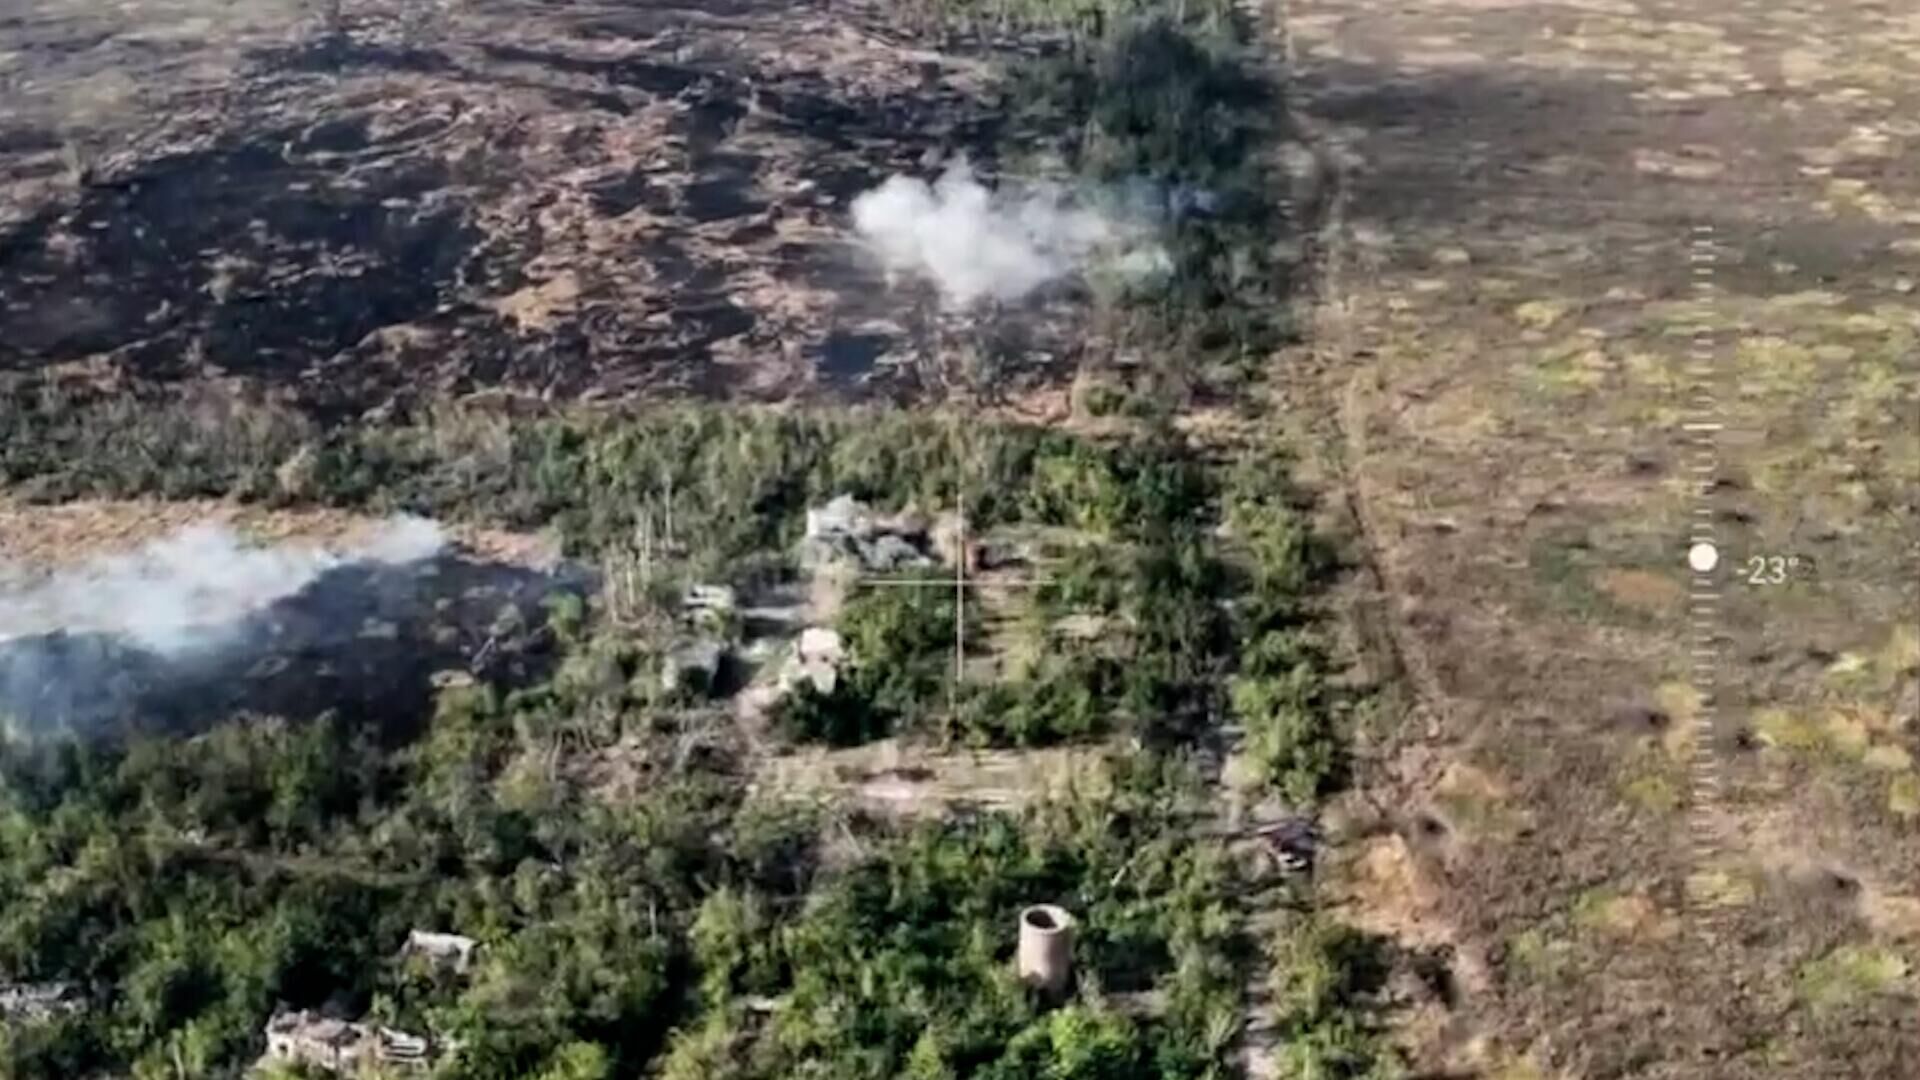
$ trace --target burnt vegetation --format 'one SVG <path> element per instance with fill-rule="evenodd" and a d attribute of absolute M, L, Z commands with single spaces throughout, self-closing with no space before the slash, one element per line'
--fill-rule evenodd
<path fill-rule="evenodd" d="M 855 20 L 875 51 L 859 61 L 901 69 L 876 81 L 733 55 L 639 10 L 536 43 L 468 40 L 449 26 L 430 48 L 369 14 L 338 21 L 308 49 L 255 49 L 231 115 L 200 117 L 104 163 L 0 227 L 0 371 L 26 376 L 77 363 L 134 383 L 234 376 L 335 416 L 484 389 L 549 398 L 646 394 L 924 400 L 955 388 L 1001 401 L 1067 382 L 1077 371 L 1114 369 L 1127 392 L 1116 408 L 1166 412 L 1198 399 L 1222 400 L 1256 376 L 1259 362 L 1293 333 L 1288 309 L 1299 268 L 1282 241 L 1300 230 L 1275 199 L 1269 149 L 1284 132 L 1249 29 L 1227 3 L 1192 3 L 1176 14 L 1123 3 L 1063 9 L 958 3 L 890 19 L 863 9 Z M 964 155 L 988 176 L 1150 192 L 1161 208 L 1171 273 L 1148 289 L 1101 274 L 966 320 L 947 319 L 928 295 L 882 277 L 844 242 L 850 200 L 892 174 L 925 175 Z M 0 179 L 37 176 L 59 153 L 34 128 L 0 133 Z M 936 44 L 981 67 L 915 69 L 900 54 Z M 753 32 L 770 35 L 777 19 L 756 11 Z"/>

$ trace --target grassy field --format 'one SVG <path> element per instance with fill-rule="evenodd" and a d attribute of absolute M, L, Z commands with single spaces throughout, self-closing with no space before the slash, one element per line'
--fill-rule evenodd
<path fill-rule="evenodd" d="M 1403 807 L 1404 825 L 1349 849 L 1346 912 L 1360 925 L 1450 954 L 1452 995 L 1403 1019 L 1420 1068 L 1496 1077 L 1874 1077 L 1911 1071 L 1916 880 L 1909 776 L 1920 698 L 1914 653 L 1916 504 L 1915 229 L 1913 20 L 1872 3 L 1368 4 L 1315 0 L 1292 5 L 1296 106 L 1340 176 L 1342 206 L 1315 348 L 1320 370 L 1294 384 L 1295 400 L 1315 401 L 1382 585 L 1377 611 L 1418 707 L 1370 753 L 1362 808 Z M 1685 552 L 1702 534 L 1718 545 L 1718 570 L 1692 574 Z M 1799 571 L 1755 576 L 1752 559 Z"/>

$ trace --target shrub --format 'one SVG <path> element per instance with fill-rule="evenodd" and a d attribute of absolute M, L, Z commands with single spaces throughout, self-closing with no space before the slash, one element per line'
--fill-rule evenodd
<path fill-rule="evenodd" d="M 870 584 L 856 591 L 847 601 L 836 623 L 845 641 L 851 663 L 847 678 L 855 693 L 886 714 L 910 717 L 951 679 L 956 638 L 956 597 L 946 588 Z"/>
<path fill-rule="evenodd" d="M 964 701 L 960 723 L 970 742 L 979 745 L 1036 747 L 1090 737 L 1105 729 L 1113 703 L 1115 676 L 1111 662 L 1087 656 L 1049 662 L 1008 682 L 975 688 Z"/>
<path fill-rule="evenodd" d="M 1074 1004 L 1029 1025 L 1010 1039 L 1002 1057 L 980 1072 L 981 1080 L 1124 1080 L 1138 1075 L 1144 1046 L 1134 1026 L 1126 1017 L 1104 1010 Z"/>
<path fill-rule="evenodd" d="M 1247 31 L 1230 4 L 1185 4 L 1177 14 L 1138 5 L 1115 5 L 1088 47 L 1017 65 L 1011 91 L 1023 140 L 1052 138 L 1055 153 L 1083 175 L 1100 183 L 1145 181 L 1163 191 L 1175 207 L 1163 235 L 1173 268 L 1157 289 L 1111 289 L 1121 340 L 1155 359 L 1162 394 L 1180 392 L 1196 375 L 1248 378 L 1291 333 L 1285 300 L 1288 269 L 1277 259 L 1273 239 L 1287 228 L 1272 197 L 1277 187 L 1256 149 L 1273 136 L 1273 89 L 1243 62 Z"/>
<path fill-rule="evenodd" d="M 781 701 L 774 715 L 776 725 L 785 737 L 798 742 L 816 742 L 838 747 L 855 746 L 887 737 L 893 732 L 892 717 L 876 708 L 873 702 L 844 681 L 829 692 L 820 692 L 810 682 L 797 686 Z"/>
<path fill-rule="evenodd" d="M 1336 789 L 1344 778 L 1344 743 L 1322 689 L 1322 673 L 1302 664 L 1281 677 L 1235 677 L 1231 690 L 1232 707 L 1246 731 L 1246 752 L 1261 779 L 1296 806 L 1310 806 L 1320 796 Z"/>
<path fill-rule="evenodd" d="M 1227 529 L 1244 545 L 1243 596 L 1237 600 L 1234 621 L 1240 648 L 1230 695 L 1231 708 L 1245 731 L 1245 752 L 1258 778 L 1295 805 L 1305 807 L 1344 784 L 1347 775 L 1345 719 L 1349 704 L 1327 688 L 1327 659 L 1315 628 L 1310 598 L 1332 562 L 1320 542 L 1306 529 L 1296 493 L 1286 486 L 1286 462 L 1269 454 L 1248 454 L 1231 469 L 1223 485 Z"/>
<path fill-rule="evenodd" d="M 705 1035 L 676 1048 L 676 1057 L 728 1060 L 736 1077 L 849 1076 L 1096 1078 L 1139 1076 L 1150 1061 L 1176 1065 L 1157 1072 L 1169 1078 L 1214 1075 L 1224 1064 L 1225 1043 L 1189 1028 L 1191 1017 L 1176 1009 L 1165 1019 L 1135 1023 L 1090 998 L 1051 1011 L 1015 980 L 1011 960 L 1018 911 L 1027 903 L 1057 899 L 1083 916 L 1075 957 L 1085 986 L 1152 985 L 1185 977 L 1195 985 L 1172 995 L 1236 998 L 1239 984 L 1231 921 L 1220 918 L 1231 882 L 1227 862 L 1213 845 L 1193 842 L 1169 809 L 1195 792 L 1186 772 L 1116 761 L 1104 793 L 1069 795 L 1026 814 L 919 826 L 880 842 L 872 857 L 823 883 L 808 906 L 773 935 L 759 935 L 778 955 L 777 963 L 754 960 L 745 912 L 730 898 L 715 912 L 702 974 L 704 985 L 743 994 L 748 970 L 778 973 L 762 990 L 780 1003 L 762 1022 L 737 1026 L 743 1044 L 722 1051 Z M 709 1015 L 729 1015 L 729 1002 L 708 998 Z M 1181 1047 L 1213 1048 L 1191 1057 Z"/>
<path fill-rule="evenodd" d="M 1204 471 L 1176 441 L 1163 436 L 1103 448 L 1081 440 L 1049 441 L 1036 453 L 1024 492 L 1024 517 L 1045 523 L 1071 526 L 1107 536 L 1134 537 L 1156 529 L 1165 530 L 1193 520 L 1204 510 L 1210 495 Z"/>
<path fill-rule="evenodd" d="M 955 600 L 950 590 L 929 587 L 869 585 L 856 591 L 847 601 L 836 623 L 847 648 L 847 662 L 831 692 L 821 692 L 804 682 L 782 701 L 775 720 L 790 738 L 846 746 L 859 744 L 914 725 L 930 709 L 945 707 L 940 695 L 952 678 L 955 637 Z"/>
<path fill-rule="evenodd" d="M 1270 989 L 1282 1031 L 1285 1075 L 1306 1079 L 1323 1077 L 1386 1080 L 1404 1075 L 1399 1057 L 1365 1020 L 1371 1007 L 1370 998 L 1382 987 L 1389 965 L 1383 940 L 1313 915 L 1291 921 L 1268 945 L 1271 962 Z"/>

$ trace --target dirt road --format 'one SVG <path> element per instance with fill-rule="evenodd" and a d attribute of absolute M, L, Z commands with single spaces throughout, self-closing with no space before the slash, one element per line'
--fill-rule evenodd
<path fill-rule="evenodd" d="M 1498 1077 L 1892 1077 L 1920 1070 L 1920 1010 L 1914 1006 L 1920 932 L 1920 716 L 1920 293 L 1920 8 L 1861 0 L 1415 0 L 1282 0 L 1296 100 L 1337 180 L 1312 390 L 1329 420 L 1419 709 L 1374 749 L 1367 795 L 1405 809 L 1392 830 L 1348 844 L 1343 882 L 1354 918 L 1442 961 L 1431 1002 L 1400 1017 L 1422 1067 Z M 1688 569 L 1693 543 L 1716 546 L 1710 573 Z"/>

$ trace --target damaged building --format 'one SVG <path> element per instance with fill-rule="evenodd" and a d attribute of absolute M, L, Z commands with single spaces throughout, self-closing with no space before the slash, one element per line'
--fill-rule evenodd
<path fill-rule="evenodd" d="M 426 1038 L 383 1027 L 327 1017 L 311 1010 L 277 1011 L 269 1020 L 265 1030 L 267 1049 L 263 1063 L 279 1063 L 320 1069 L 344 1076 L 370 1075 L 376 1070 L 426 1071 L 434 1062 L 433 1048 Z"/>
<path fill-rule="evenodd" d="M 476 939 L 457 934 L 422 931 L 411 930 L 401 950 L 402 959 L 419 959 L 436 968 L 464 976 L 469 970 L 480 948 Z"/>

